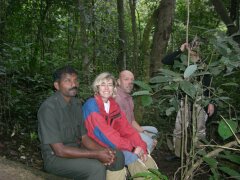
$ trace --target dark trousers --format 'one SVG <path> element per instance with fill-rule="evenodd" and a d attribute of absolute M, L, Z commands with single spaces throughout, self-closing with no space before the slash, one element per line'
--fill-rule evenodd
<path fill-rule="evenodd" d="M 54 157 L 53 161 L 48 163 L 45 167 L 45 170 L 50 173 L 60 176 L 70 178 L 76 180 L 105 180 L 106 178 L 106 169 L 108 169 L 111 171 L 115 171 L 123 169 L 124 165 L 124 157 L 121 151 L 117 151 L 116 156 L 116 161 L 110 166 L 105 166 L 99 161 L 95 159 L 80 158 L 70 159 L 66 158 Z"/>

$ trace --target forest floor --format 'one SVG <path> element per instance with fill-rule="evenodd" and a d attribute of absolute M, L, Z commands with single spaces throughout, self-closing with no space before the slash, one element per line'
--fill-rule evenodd
<path fill-rule="evenodd" d="M 26 141 L 26 137 L 25 139 L 24 136 L 14 136 L 9 138 L 5 137 L 0 137 L 0 157 L 24 164 L 29 167 L 42 171 L 43 169 L 43 161 L 41 157 L 38 141 L 30 142 L 32 141 Z M 166 157 L 170 155 L 172 153 L 166 148 L 158 148 L 153 151 L 152 155 L 156 162 L 157 162 L 159 169 L 162 174 L 167 176 L 169 180 L 174 178 L 174 174 L 180 166 L 180 161 L 170 161 L 166 160 Z"/>

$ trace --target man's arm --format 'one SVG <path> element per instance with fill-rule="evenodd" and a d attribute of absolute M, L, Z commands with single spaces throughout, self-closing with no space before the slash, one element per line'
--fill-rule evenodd
<path fill-rule="evenodd" d="M 87 135 L 83 135 L 82 138 L 82 145 L 88 149 L 91 150 L 100 150 L 105 149 L 104 147 L 100 145 L 88 136 Z"/>
<path fill-rule="evenodd" d="M 134 120 L 133 122 L 132 120 L 132 125 L 137 131 L 142 133 L 144 131 L 142 127 L 140 126 L 136 120 Z"/>
<path fill-rule="evenodd" d="M 188 49 L 188 43 L 183 43 L 185 44 L 182 44 L 180 48 L 176 51 L 172 53 L 167 55 L 162 59 L 162 63 L 168 65 L 174 65 L 174 60 L 187 49 Z"/>
<path fill-rule="evenodd" d="M 64 158 L 86 158 L 97 159 L 103 163 L 106 164 L 110 164 L 114 162 L 115 154 L 112 150 L 108 149 L 94 150 L 90 150 L 82 148 L 66 146 L 62 143 L 53 143 L 55 144 L 50 144 L 50 145 L 54 152 L 56 156 Z"/>

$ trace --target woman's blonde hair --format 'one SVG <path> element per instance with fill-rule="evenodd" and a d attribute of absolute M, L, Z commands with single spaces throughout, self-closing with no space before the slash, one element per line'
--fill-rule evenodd
<path fill-rule="evenodd" d="M 95 79 L 92 85 L 93 90 L 95 94 L 98 94 L 99 90 L 99 88 L 98 88 L 104 80 L 112 80 L 113 84 L 113 96 L 117 95 L 116 94 L 116 80 L 114 76 L 108 72 L 104 72 L 100 74 L 95 78 Z"/>

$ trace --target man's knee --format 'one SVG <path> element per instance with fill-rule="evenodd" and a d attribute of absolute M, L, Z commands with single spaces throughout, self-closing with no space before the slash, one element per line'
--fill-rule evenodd
<path fill-rule="evenodd" d="M 65 177 L 72 178 L 77 179 L 75 180 L 82 179 L 87 179 L 92 180 L 96 179 L 101 180 L 105 180 L 106 178 L 106 168 L 102 163 L 97 160 L 93 159 L 86 159 L 84 158 L 72 159 L 56 158 L 54 162 L 46 168 L 47 171 L 54 174 Z"/>

